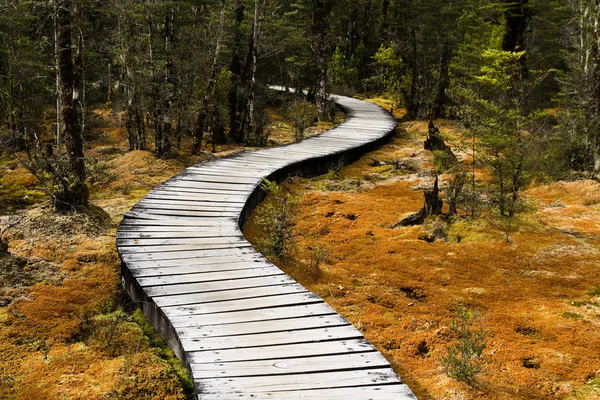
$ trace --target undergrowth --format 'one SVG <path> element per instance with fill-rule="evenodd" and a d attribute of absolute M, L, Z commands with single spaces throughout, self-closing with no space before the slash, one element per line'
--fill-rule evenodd
<path fill-rule="evenodd" d="M 440 358 L 444 372 L 450 377 L 473 386 L 477 384 L 478 380 L 478 375 L 484 370 L 487 363 L 487 358 L 482 354 L 487 346 L 486 341 L 487 333 L 479 323 L 479 313 L 468 309 L 459 305 L 456 310 L 457 318 L 453 320 L 450 326 L 452 332 L 458 341 L 447 349 L 447 355 Z"/>

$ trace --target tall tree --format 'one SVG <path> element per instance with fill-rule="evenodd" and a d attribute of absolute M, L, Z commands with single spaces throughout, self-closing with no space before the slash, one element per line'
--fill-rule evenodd
<path fill-rule="evenodd" d="M 58 31 L 57 38 L 58 43 L 56 47 L 58 54 L 61 89 L 60 93 L 62 106 L 61 111 L 62 124 L 68 161 L 68 165 L 59 182 L 60 191 L 57 195 L 56 207 L 60 209 L 79 209 L 88 204 L 89 192 L 86 182 L 86 176 L 81 128 L 79 121 L 77 107 L 77 101 L 79 97 L 78 86 L 78 80 L 73 61 L 73 50 L 71 20 L 72 0 L 55 0 L 56 8 L 56 27 Z"/>

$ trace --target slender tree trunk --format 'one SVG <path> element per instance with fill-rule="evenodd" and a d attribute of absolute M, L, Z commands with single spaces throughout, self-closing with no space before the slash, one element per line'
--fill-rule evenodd
<path fill-rule="evenodd" d="M 252 35 L 250 59 L 251 59 L 250 86 L 248 102 L 249 124 L 248 133 L 258 145 L 261 141 L 261 131 L 260 133 L 261 127 L 257 126 L 256 111 L 255 112 L 256 90 L 256 76 L 257 68 L 258 46 L 260 27 L 260 15 L 261 9 L 260 4 L 260 0 L 255 0 L 255 8 Z"/>
<path fill-rule="evenodd" d="M 444 41 L 440 57 L 438 85 L 436 97 L 434 102 L 433 117 L 436 118 L 441 118 L 446 116 L 446 109 L 448 97 L 446 92 L 450 85 L 449 67 L 452 57 L 452 47 L 449 41 Z"/>
<path fill-rule="evenodd" d="M 56 137 L 57 153 L 60 158 L 62 155 L 62 149 L 63 145 L 62 140 L 61 117 L 61 99 L 62 95 L 61 90 L 60 67 L 60 56 L 58 38 L 59 31 L 58 22 L 58 0 L 54 0 L 54 28 L 55 50 L 55 70 L 56 98 Z"/>
<path fill-rule="evenodd" d="M 221 6 L 219 26 L 215 48 L 210 78 L 206 90 L 201 107 L 196 120 L 196 124 L 194 130 L 194 137 L 193 154 L 200 152 L 204 133 L 206 129 L 210 111 L 209 110 L 209 102 L 214 99 L 216 88 L 218 69 L 218 62 L 221 49 L 221 45 L 224 28 L 225 4 L 222 0 Z"/>
<path fill-rule="evenodd" d="M 166 12 L 165 21 L 165 51 L 167 59 L 165 69 L 165 100 L 163 120 L 163 153 L 168 153 L 171 149 L 172 113 L 174 94 L 174 77 L 172 54 L 174 42 L 173 9 L 171 8 Z"/>
<path fill-rule="evenodd" d="M 88 204 L 89 193 L 86 183 L 86 176 L 83 149 L 83 143 L 76 104 L 78 99 L 78 93 L 76 85 L 76 79 L 73 62 L 71 18 L 72 0 L 56 0 L 57 8 L 57 16 L 59 61 L 61 81 L 62 108 L 61 113 L 63 123 L 65 142 L 69 168 L 68 175 L 60 178 L 60 192 L 57 197 L 58 201 L 55 206 L 62 209 L 78 209 Z"/>
<path fill-rule="evenodd" d="M 235 22 L 234 27 L 234 42 L 232 58 L 229 68 L 232 75 L 232 83 L 228 95 L 230 127 L 230 138 L 237 143 L 242 143 L 244 136 L 244 128 L 241 122 L 241 116 L 239 110 L 239 99 L 242 85 L 244 84 L 242 74 L 242 69 L 240 57 L 241 43 L 241 25 L 244 15 L 244 4 L 239 0 L 234 1 Z"/>
<path fill-rule="evenodd" d="M 316 33 L 315 44 L 315 52 L 318 78 L 317 79 L 317 89 L 315 95 L 319 120 L 323 121 L 327 120 L 327 102 L 326 81 L 327 71 L 325 57 L 325 33 L 321 31 Z"/>
<path fill-rule="evenodd" d="M 506 4 L 505 17 L 505 30 L 502 42 L 502 50 L 512 52 L 520 52 L 526 50 L 526 35 L 528 27 L 532 14 L 531 6 L 528 4 L 530 0 L 505 0 Z M 522 77 L 528 76 L 527 56 L 521 57 L 522 69 L 521 73 Z"/>
<path fill-rule="evenodd" d="M 592 112 L 594 117 L 592 124 L 592 138 L 591 143 L 592 157 L 594 161 L 594 174 L 595 178 L 600 180 L 600 0 L 595 0 L 594 16 L 593 45 L 592 96 Z"/>
<path fill-rule="evenodd" d="M 312 29 L 314 37 L 314 42 L 313 46 L 317 70 L 317 81 L 315 97 L 319 120 L 323 121 L 327 119 L 327 90 L 326 86 L 327 74 L 327 66 L 325 54 L 326 50 L 326 33 L 328 29 L 329 18 L 333 4 L 331 0 L 315 0 L 312 12 Z"/>
<path fill-rule="evenodd" d="M 412 76 L 410 94 L 403 93 L 406 101 L 407 113 L 407 117 L 414 120 L 419 114 L 419 106 L 417 102 L 418 88 L 419 72 L 417 60 L 418 52 L 415 28 L 411 28 L 409 33 L 410 39 L 411 55 L 408 62 L 410 67 Z"/>

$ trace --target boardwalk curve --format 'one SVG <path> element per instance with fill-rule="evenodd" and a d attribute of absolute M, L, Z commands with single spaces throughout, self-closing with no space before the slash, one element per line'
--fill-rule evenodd
<path fill-rule="evenodd" d="M 264 178 L 279 181 L 290 175 L 313 176 L 350 163 L 369 150 L 382 144 L 390 138 L 396 125 L 395 119 L 377 105 L 340 95 L 335 102 L 347 113 L 346 121 L 328 132 L 292 145 L 266 149 L 202 163 L 185 170 L 154 189 L 126 214 L 117 232 L 117 247 L 122 263 L 122 283 L 129 294 L 139 305 L 152 324 L 190 371 L 200 399 L 345 399 L 413 399 L 413 394 L 394 372 L 381 354 L 350 324 L 317 296 L 306 289 L 269 262 L 246 241 L 239 227 L 265 195 L 259 187 Z"/>

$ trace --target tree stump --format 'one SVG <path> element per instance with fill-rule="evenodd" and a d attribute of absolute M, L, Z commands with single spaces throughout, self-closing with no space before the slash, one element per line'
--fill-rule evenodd
<path fill-rule="evenodd" d="M 416 213 L 407 216 L 393 226 L 393 228 L 401 226 L 410 226 L 422 224 L 428 216 L 435 215 L 441 215 L 442 213 L 443 201 L 439 197 L 438 177 L 436 177 L 432 191 L 424 191 L 424 207 Z"/>

